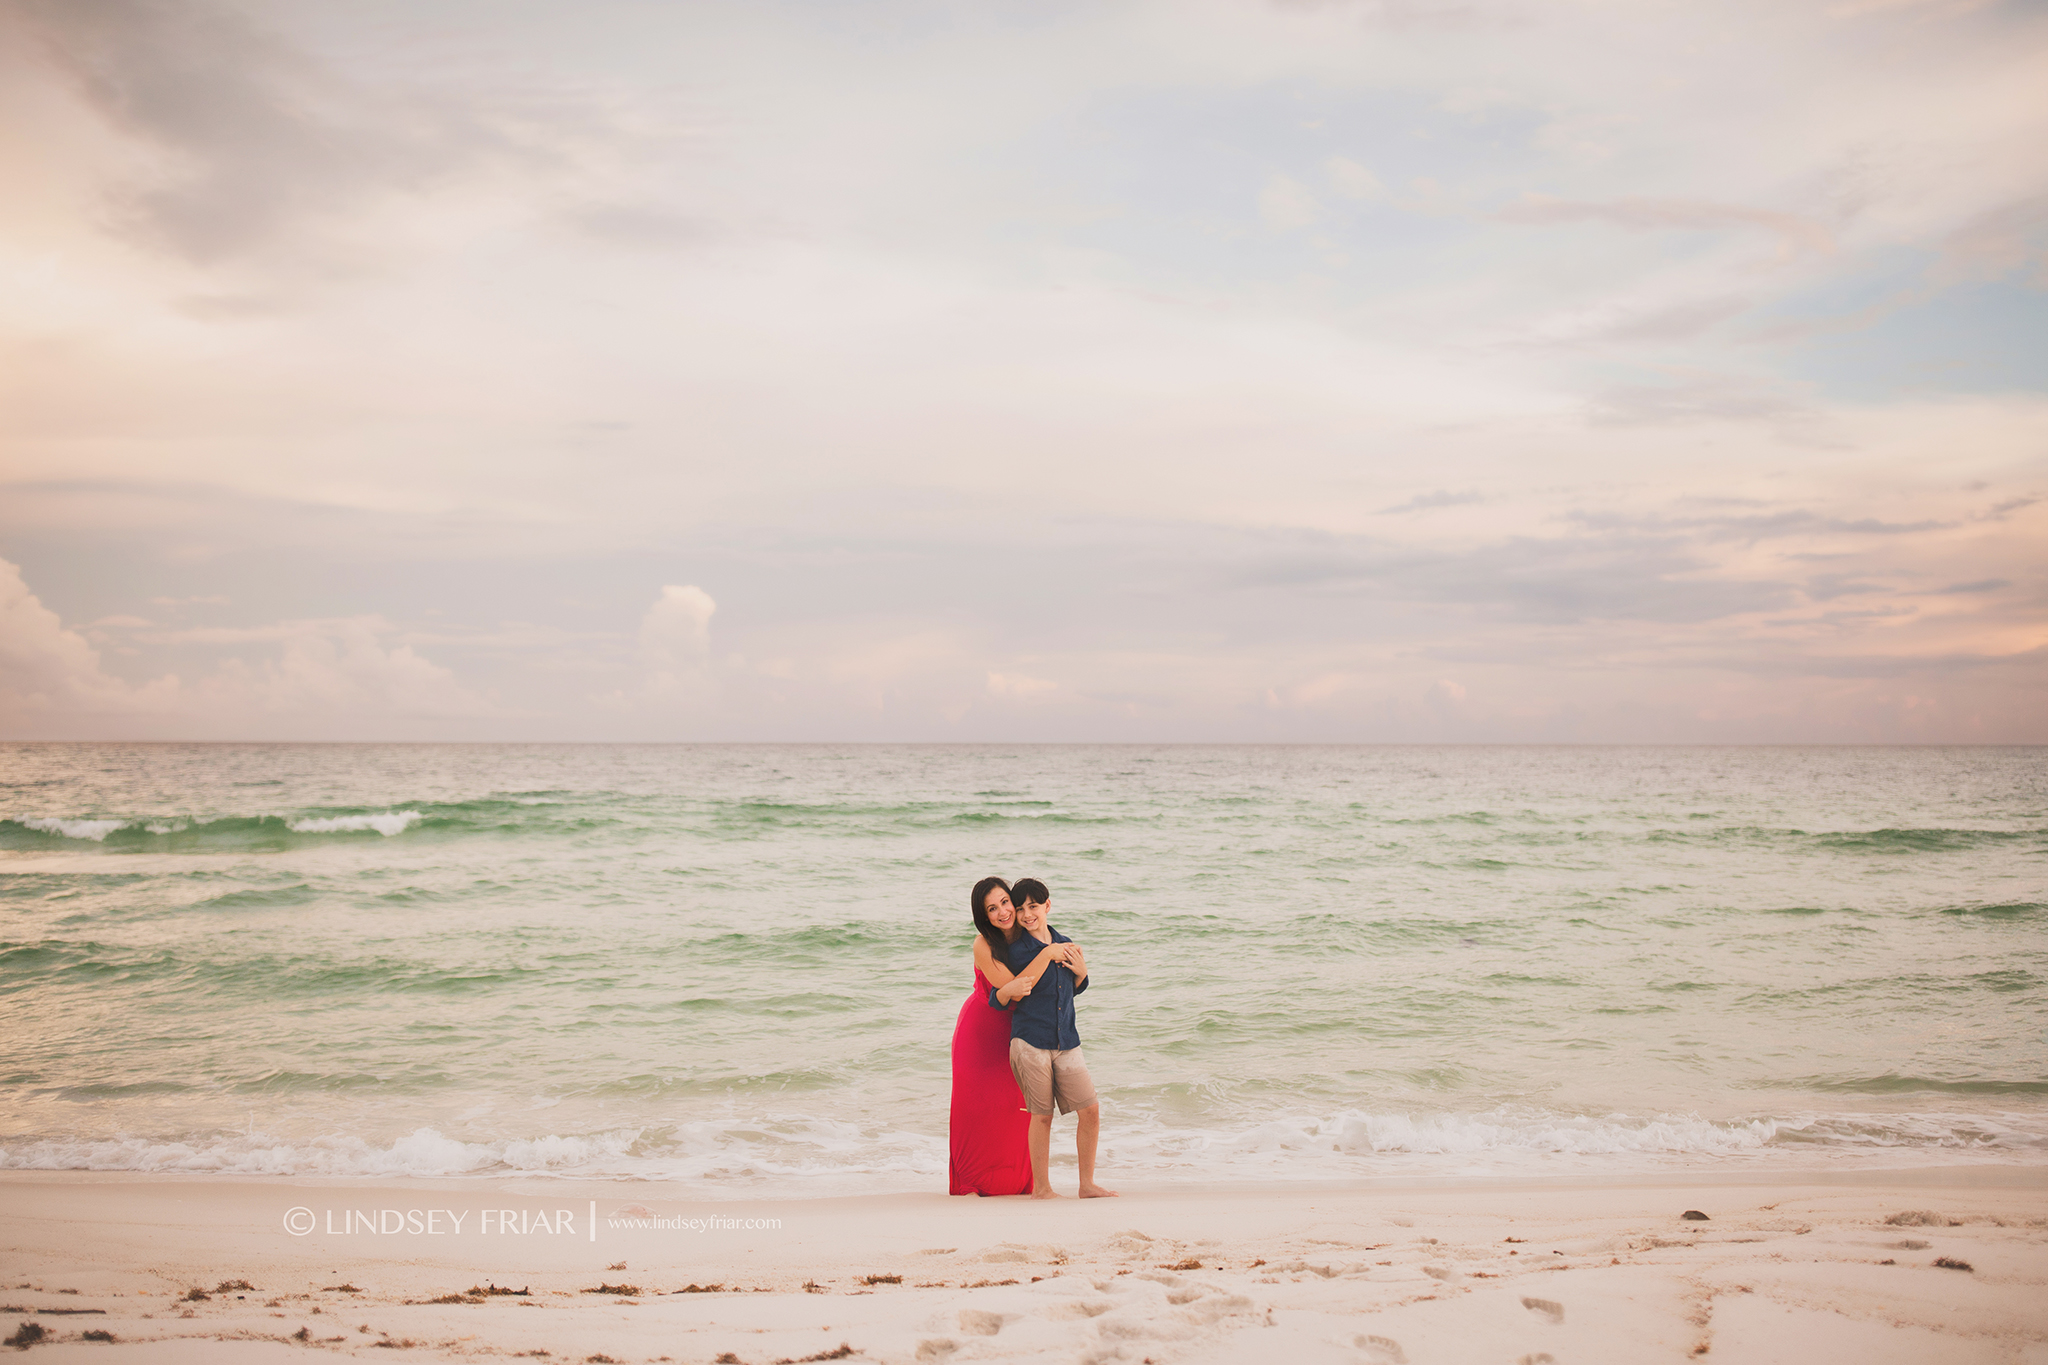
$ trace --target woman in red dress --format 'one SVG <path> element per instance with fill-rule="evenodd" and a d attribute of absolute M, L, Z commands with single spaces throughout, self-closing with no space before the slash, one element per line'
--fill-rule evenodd
<path fill-rule="evenodd" d="M 992 876 L 974 885 L 970 905 L 978 933 L 974 944 L 975 988 L 961 1007 L 952 1040 L 953 1081 L 950 1123 L 950 1194 L 1028 1195 L 1033 1185 L 1027 1140 L 1030 1119 L 1010 1066 L 1010 1014 L 989 1006 L 988 991 L 1009 986 L 1016 978 L 1006 965 L 1003 949 L 1017 935 L 1007 882 Z"/>

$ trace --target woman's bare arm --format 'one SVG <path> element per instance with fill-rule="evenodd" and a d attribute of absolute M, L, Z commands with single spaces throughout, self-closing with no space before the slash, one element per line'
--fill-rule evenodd
<path fill-rule="evenodd" d="M 1006 1003 L 1012 1003 L 1030 994 L 1044 973 L 1055 962 L 1067 960 L 1066 945 L 1052 944 L 1044 947 L 1010 985 L 999 990 L 998 997 Z"/>
<path fill-rule="evenodd" d="M 1051 962 L 1063 958 L 1062 945 L 1047 945 L 1021 973 L 1013 974 L 995 962 L 985 940 L 978 937 L 974 948 L 976 965 L 983 970 L 984 977 L 997 987 L 997 999 L 1007 1006 L 1029 994 Z"/>
<path fill-rule="evenodd" d="M 974 938 L 973 957 L 975 967 L 992 986 L 999 987 L 1008 985 L 1016 976 L 1007 966 L 996 962 L 986 939 L 978 933 Z"/>

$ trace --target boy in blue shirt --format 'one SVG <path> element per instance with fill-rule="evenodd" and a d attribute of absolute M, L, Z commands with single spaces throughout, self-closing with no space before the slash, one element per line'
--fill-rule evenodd
<path fill-rule="evenodd" d="M 1117 1194 L 1094 1180 L 1100 1121 L 1099 1100 L 1080 1048 L 1073 998 L 1088 985 L 1088 969 L 1082 949 L 1046 923 L 1050 893 L 1041 881 L 1025 877 L 1011 888 L 1021 934 L 1009 948 L 1009 965 L 1017 978 L 1006 987 L 990 990 L 990 1006 L 1004 1009 L 1006 1000 L 1018 1001 L 1012 1014 L 1011 1065 L 1031 1116 L 1028 1138 L 1035 1199 L 1059 1197 L 1048 1181 L 1050 1134 L 1055 1111 L 1076 1114 L 1081 1198 L 1111 1197 Z"/>

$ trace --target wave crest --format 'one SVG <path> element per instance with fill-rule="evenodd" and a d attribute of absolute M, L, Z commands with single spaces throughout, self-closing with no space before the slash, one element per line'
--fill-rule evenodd
<path fill-rule="evenodd" d="M 417 809 L 330 817 L 317 817 L 288 821 L 286 826 L 296 833 L 337 833 L 374 831 L 386 837 L 396 836 L 425 817 Z"/>
<path fill-rule="evenodd" d="M 286 846 L 290 836 L 376 833 L 390 838 L 428 820 L 427 812 L 417 808 L 333 814 L 222 816 L 209 819 L 170 817 L 113 818 L 48 816 L 0 818 L 0 848 L 48 848 L 51 840 L 90 842 L 127 850 L 262 848 Z"/>
<path fill-rule="evenodd" d="M 116 819 L 105 819 L 38 817 L 23 820 L 19 822 L 25 828 L 66 838 L 102 842 L 116 830 L 129 827 L 130 822 Z"/>

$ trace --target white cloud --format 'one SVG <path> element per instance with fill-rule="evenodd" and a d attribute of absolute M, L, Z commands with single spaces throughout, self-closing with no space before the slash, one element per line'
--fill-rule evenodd
<path fill-rule="evenodd" d="M 700 658 L 709 647 L 709 626 L 717 607 L 710 595 L 695 585 L 667 585 L 642 619 L 639 634 L 640 645 L 649 655 L 666 662 Z"/>
<path fill-rule="evenodd" d="M 0 707 L 5 709 L 4 733 L 17 737 L 73 733 L 114 718 L 117 728 L 140 722 L 203 738 L 268 737 L 280 720 L 290 733 L 379 733 L 377 726 L 393 720 L 503 717 L 507 712 L 407 645 L 385 642 L 396 628 L 378 616 L 286 622 L 259 628 L 164 633 L 153 638 L 185 645 L 273 644 L 275 651 L 256 658 L 228 654 L 210 672 L 187 684 L 171 673 L 137 686 L 105 671 L 96 649 L 30 592 L 18 566 L 0 559 Z"/>
<path fill-rule="evenodd" d="M 1353 200 L 1364 200 L 1381 196 L 1383 187 L 1378 177 L 1362 164 L 1342 156 L 1332 156 L 1324 164 L 1325 174 L 1334 191 L 1342 197 Z"/>
<path fill-rule="evenodd" d="M 718 607 L 712 597 L 697 585 L 667 585 L 643 615 L 638 629 L 639 659 L 626 684 L 596 695 L 593 700 L 606 714 L 655 723 L 667 737 L 675 737 L 671 728 L 680 722 L 689 737 L 701 737 L 701 731 L 689 728 L 715 714 L 722 670 L 744 662 L 734 657 L 721 662 L 711 657 L 710 623 Z"/>
<path fill-rule="evenodd" d="M 272 630 L 280 646 L 276 657 L 252 662 L 232 656 L 196 688 L 221 719 L 247 707 L 271 715 L 343 719 L 472 717 L 497 713 L 499 709 L 459 682 L 450 670 L 423 657 L 408 645 L 387 646 L 383 638 L 396 628 L 379 617 L 289 622 Z"/>
<path fill-rule="evenodd" d="M 133 689 L 103 671 L 99 654 L 83 636 L 68 627 L 30 591 L 17 564 L 0 559 L 0 699 L 9 711 L 93 711 L 128 708 L 136 699 Z"/>

